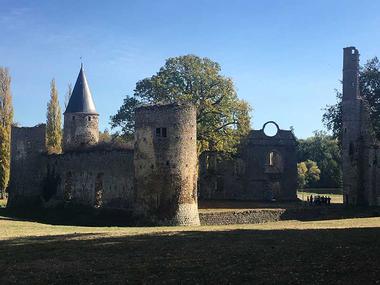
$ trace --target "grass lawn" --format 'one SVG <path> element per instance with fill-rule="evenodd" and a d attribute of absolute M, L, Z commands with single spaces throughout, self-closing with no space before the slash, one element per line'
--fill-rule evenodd
<path fill-rule="evenodd" d="M 304 192 L 309 192 L 321 194 L 321 195 L 328 194 L 337 194 L 342 195 L 343 193 L 343 189 L 341 188 L 307 188 L 302 190 L 306 191 Z"/>
<path fill-rule="evenodd" d="M 282 283 L 301 284 L 374 284 L 380 281 L 380 217 L 305 222 L 289 221 L 252 225 L 186 227 L 85 227 L 52 225 L 0 217 L 0 284 L 124 284 L 128 283 L 211 284 L 245 283 L 266 284 Z"/>
<path fill-rule="evenodd" d="M 319 192 L 311 192 L 297 191 L 297 196 L 300 200 L 307 201 L 307 197 L 311 195 L 315 196 L 314 197 L 319 195 L 322 196 L 326 196 L 331 198 L 331 203 L 336 204 L 342 204 L 343 202 L 343 195 L 339 194 L 335 194 L 327 193 L 322 194 Z"/>

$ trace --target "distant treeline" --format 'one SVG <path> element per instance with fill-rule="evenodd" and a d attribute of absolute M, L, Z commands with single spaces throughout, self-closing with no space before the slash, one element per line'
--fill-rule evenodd
<path fill-rule="evenodd" d="M 322 131 L 316 131 L 313 136 L 306 139 L 299 139 L 297 149 L 298 168 L 299 178 L 299 187 L 304 188 L 338 188 L 342 187 L 341 153 L 338 140 Z M 304 163 L 306 166 L 306 170 L 301 168 L 305 168 Z M 302 177 L 303 174 L 306 177 Z"/>

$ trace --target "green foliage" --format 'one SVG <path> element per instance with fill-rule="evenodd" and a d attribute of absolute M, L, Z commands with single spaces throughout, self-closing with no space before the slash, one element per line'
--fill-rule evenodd
<path fill-rule="evenodd" d="M 132 138 L 134 134 L 135 116 L 134 109 L 140 104 L 139 100 L 134 97 L 126 96 L 122 104 L 115 116 L 111 116 L 111 128 L 118 128 L 121 130 L 115 134 L 115 138 L 119 136 L 123 139 L 128 140 Z"/>
<path fill-rule="evenodd" d="M 297 163 L 297 169 L 298 175 L 297 179 L 298 189 L 302 189 L 305 188 L 306 183 L 306 179 L 307 171 L 308 170 L 305 162 L 299 162 L 301 163 Z"/>
<path fill-rule="evenodd" d="M 328 130 L 332 132 L 332 137 L 338 140 L 338 145 L 341 146 L 342 131 L 343 127 L 342 122 L 342 93 L 337 90 L 335 90 L 337 103 L 333 105 L 329 105 L 325 107 L 325 112 L 323 115 L 322 121 Z"/>
<path fill-rule="evenodd" d="M 375 58 L 368 60 L 362 69 L 360 73 L 359 81 L 360 87 L 360 94 L 365 98 L 369 105 L 370 115 L 372 126 L 378 139 L 380 139 L 380 61 L 376 56 Z"/>
<path fill-rule="evenodd" d="M 311 160 L 306 160 L 308 161 L 304 161 L 297 164 L 298 176 L 298 188 L 301 189 L 307 187 L 308 187 L 313 183 L 318 182 L 320 179 L 320 174 L 321 172 L 316 162 Z"/>
<path fill-rule="evenodd" d="M 380 61 L 376 56 L 375 58 L 368 60 L 366 64 L 360 69 L 359 77 L 360 95 L 368 102 L 371 120 L 373 129 L 378 139 L 380 139 Z M 340 146 L 342 135 L 342 93 L 336 90 L 337 104 L 326 106 L 322 120 L 328 130 L 332 131 L 333 137 L 337 139 Z"/>
<path fill-rule="evenodd" d="M 321 172 L 319 168 L 318 167 L 317 163 L 311 160 L 307 160 L 305 163 L 308 170 L 307 174 L 307 180 L 306 178 L 307 184 L 308 184 L 312 182 L 316 182 L 320 180 L 320 174 Z"/>
<path fill-rule="evenodd" d="M 67 108 L 70 98 L 72 94 L 72 89 L 73 91 L 72 85 L 70 82 L 68 85 L 67 93 L 66 91 L 64 102 L 64 105 L 65 109 Z"/>
<path fill-rule="evenodd" d="M 0 200 L 4 197 L 7 186 L 9 181 L 10 169 L 10 158 L 11 136 L 11 129 L 13 118 L 13 109 L 11 91 L 11 77 L 7 68 L 0 67 Z"/>
<path fill-rule="evenodd" d="M 58 94 L 54 78 L 51 82 L 50 100 L 47 106 L 47 112 L 46 135 L 46 143 L 47 149 L 49 153 L 61 153 L 62 149 L 62 137 L 61 120 L 62 122 L 61 115 L 61 109 L 59 105 Z"/>
<path fill-rule="evenodd" d="M 250 114 L 251 109 L 248 103 L 238 99 L 232 80 L 221 75 L 219 64 L 207 58 L 202 58 L 192 55 L 186 55 L 167 59 L 165 64 L 156 75 L 137 82 L 133 97 L 127 96 L 117 114 L 111 117 L 112 127 L 120 127 L 123 135 L 130 136 L 133 132 L 134 121 L 133 112 L 136 105 L 140 103 L 157 103 L 188 102 L 193 104 L 197 107 L 198 149 L 199 153 L 205 150 L 231 152 L 236 152 L 242 137 L 248 134 L 250 127 Z"/>
<path fill-rule="evenodd" d="M 310 181 L 309 186 L 312 187 L 337 188 L 341 187 L 342 179 L 342 171 L 340 166 L 341 160 L 341 154 L 337 139 L 334 138 L 321 131 L 316 131 L 312 137 L 305 139 L 298 140 L 298 145 L 297 154 L 299 162 L 311 160 L 316 162 L 320 171 L 320 179 L 316 181 Z"/>
<path fill-rule="evenodd" d="M 104 132 L 99 131 L 99 143 L 106 142 L 104 143 L 108 143 L 112 141 L 112 137 L 107 128 L 106 130 L 105 128 Z"/>
<path fill-rule="evenodd" d="M 5 208 L 7 204 L 7 200 L 5 199 L 0 199 L 0 208 Z"/>

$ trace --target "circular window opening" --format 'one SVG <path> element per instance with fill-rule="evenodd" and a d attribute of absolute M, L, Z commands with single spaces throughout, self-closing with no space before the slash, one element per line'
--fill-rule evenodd
<path fill-rule="evenodd" d="M 276 135 L 278 132 L 278 127 L 276 123 L 272 122 L 268 122 L 264 125 L 263 130 L 266 136 L 272 137 Z"/>

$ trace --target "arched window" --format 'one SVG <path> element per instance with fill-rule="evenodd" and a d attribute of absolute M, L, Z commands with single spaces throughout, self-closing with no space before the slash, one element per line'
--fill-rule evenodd
<path fill-rule="evenodd" d="M 73 196 L 73 189 L 72 172 L 70 171 L 66 173 L 66 175 L 64 183 L 64 199 L 65 201 L 69 201 L 72 200 Z"/>
<path fill-rule="evenodd" d="M 350 142 L 349 147 L 349 157 L 352 163 L 353 159 L 354 161 L 355 155 L 355 146 L 353 142 Z"/>
<path fill-rule="evenodd" d="M 282 172 L 283 170 L 283 163 L 281 155 L 276 151 L 272 151 L 268 153 L 267 158 L 267 163 L 266 163 L 268 168 L 267 169 L 268 172 Z"/>
<path fill-rule="evenodd" d="M 354 155 L 355 148 L 353 142 L 350 142 L 349 149 L 349 155 L 352 156 Z"/>

